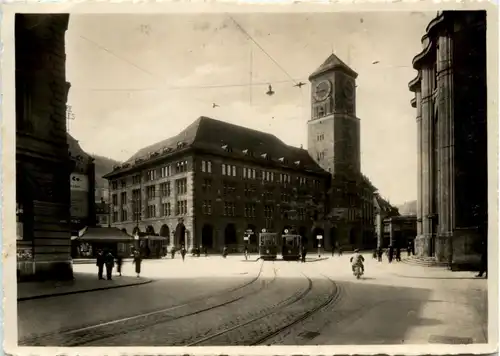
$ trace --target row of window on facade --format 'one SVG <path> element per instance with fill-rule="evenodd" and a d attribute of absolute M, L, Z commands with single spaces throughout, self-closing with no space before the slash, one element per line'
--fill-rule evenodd
<path fill-rule="evenodd" d="M 172 169 L 172 165 L 162 167 L 158 170 L 154 169 L 147 170 L 145 176 L 145 181 L 153 181 L 159 178 L 163 178 L 168 177 L 174 174 L 184 173 L 188 171 L 188 161 L 180 161 L 173 165 L 174 169 Z M 113 190 L 117 190 L 119 187 L 123 189 L 127 187 L 127 178 L 123 178 L 121 179 L 112 181 L 111 185 Z M 134 174 L 132 177 L 132 185 L 141 184 L 141 174 Z"/>
<path fill-rule="evenodd" d="M 258 172 L 255 168 L 242 167 L 242 175 L 243 179 L 262 179 L 262 181 L 267 182 L 291 183 L 292 179 L 290 174 L 273 172 L 263 170 Z M 153 181 L 159 178 L 164 178 L 172 175 L 172 171 L 171 166 L 166 166 L 161 168 L 159 177 L 157 177 L 157 169 L 151 169 L 146 172 L 146 181 Z M 238 177 L 238 169 L 237 165 L 221 164 L 221 172 L 223 176 Z M 178 173 L 182 173 L 187 171 L 188 163 L 187 161 L 177 162 L 175 172 Z M 212 162 L 203 160 L 201 170 L 205 173 L 212 173 Z M 141 184 L 141 174 L 132 175 L 132 185 Z M 309 185 L 309 180 L 304 177 L 297 177 L 297 182 L 301 185 Z M 127 187 L 127 178 L 120 179 L 120 188 L 123 189 Z M 112 182 L 112 189 L 117 190 L 119 186 L 118 181 L 116 180 Z M 319 181 L 314 180 L 314 185 L 319 184 Z"/>
<path fill-rule="evenodd" d="M 147 205 L 145 212 L 145 218 L 167 217 L 173 215 L 171 203 L 163 203 L 159 205 L 160 208 L 158 212 L 156 204 L 151 204 Z M 113 222 L 123 222 L 128 221 L 128 208 L 123 207 L 118 211 L 113 211 Z M 181 200 L 177 201 L 176 205 L 175 216 L 182 216 L 187 214 L 187 200 Z M 132 206 L 134 221 L 138 221 L 141 220 L 141 205 L 134 203 Z"/>
<path fill-rule="evenodd" d="M 146 207 L 145 214 L 145 218 L 167 217 L 172 216 L 172 208 L 171 203 L 163 203 L 159 205 L 159 212 L 156 204 L 151 204 Z M 280 207 L 280 218 L 292 220 L 306 220 L 306 208 L 299 208 L 295 211 L 291 211 L 284 207 Z M 238 203 L 226 201 L 223 204 L 222 216 L 234 217 L 241 216 Z M 257 203 L 244 203 L 243 217 L 247 218 L 257 218 Z M 123 222 L 128 221 L 128 212 L 127 208 L 123 208 L 118 211 L 113 211 L 113 222 Z M 180 216 L 187 214 L 187 200 L 177 201 L 175 215 Z M 205 215 L 213 215 L 212 200 L 204 200 L 202 203 L 202 213 Z M 274 205 L 264 205 L 264 219 L 275 219 L 275 214 Z M 133 204 L 132 210 L 133 210 L 134 221 L 138 221 L 141 219 L 140 204 Z"/>
<path fill-rule="evenodd" d="M 149 201 L 158 197 L 169 197 L 171 194 L 171 189 L 170 182 L 160 183 L 158 190 L 156 185 L 151 185 L 146 187 L 146 197 Z M 187 178 L 183 178 L 175 181 L 175 190 L 177 195 L 183 195 L 187 193 Z M 134 189 L 132 192 L 132 200 L 134 201 L 139 200 L 141 196 L 140 189 Z M 127 203 L 127 192 L 121 192 L 120 197 L 120 204 L 123 205 Z M 118 195 L 113 193 L 112 198 L 112 204 L 116 206 L 118 203 Z"/>

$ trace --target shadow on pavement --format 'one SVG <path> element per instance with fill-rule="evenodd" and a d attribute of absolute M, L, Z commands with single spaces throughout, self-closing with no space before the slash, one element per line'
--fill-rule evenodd
<path fill-rule="evenodd" d="M 339 302 L 332 310 L 330 323 L 322 332 L 326 338 L 331 337 L 331 344 L 339 345 L 372 344 L 403 344 L 407 334 L 412 328 L 420 326 L 441 325 L 441 321 L 436 319 L 420 318 L 422 307 L 429 300 L 432 290 L 420 288 L 376 285 L 359 282 L 343 282 L 336 282 L 343 289 L 344 294 Z"/>

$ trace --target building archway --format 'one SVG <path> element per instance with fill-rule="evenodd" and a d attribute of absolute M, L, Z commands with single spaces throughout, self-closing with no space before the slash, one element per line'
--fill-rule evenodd
<path fill-rule="evenodd" d="M 125 229 L 127 228 L 122 228 L 121 231 L 127 234 L 128 234 L 127 230 Z"/>
<path fill-rule="evenodd" d="M 208 248 L 213 248 L 213 226 L 209 224 L 204 224 L 202 228 L 202 232 L 201 243 L 202 246 Z"/>
<path fill-rule="evenodd" d="M 166 238 L 166 244 L 168 245 L 170 242 L 170 232 L 169 227 L 165 224 L 161 226 L 159 235 Z"/>
<path fill-rule="evenodd" d="M 349 242 L 352 246 L 356 246 L 356 233 L 355 228 L 351 228 L 350 230 L 349 237 Z"/>
<path fill-rule="evenodd" d="M 251 224 L 248 224 L 247 229 L 248 230 L 250 230 L 254 233 L 250 235 L 249 240 L 249 244 L 253 245 L 257 245 L 258 239 L 257 233 L 257 229 L 255 225 Z"/>
<path fill-rule="evenodd" d="M 338 243 L 339 243 L 337 234 L 337 228 L 335 227 L 331 227 L 329 237 L 330 243 L 332 250 L 336 248 L 337 244 Z"/>
<path fill-rule="evenodd" d="M 132 233 L 134 236 L 141 233 L 140 228 L 136 226 L 133 230 L 133 233 Z"/>
<path fill-rule="evenodd" d="M 155 231 L 153 226 L 152 225 L 148 225 L 145 232 L 146 232 L 147 235 L 153 236 L 155 235 Z"/>
<path fill-rule="evenodd" d="M 237 239 L 236 228 L 234 224 L 232 223 L 228 223 L 225 229 L 224 240 L 225 245 L 232 245 L 237 244 Z"/>
<path fill-rule="evenodd" d="M 308 241 L 307 234 L 307 228 L 303 226 L 302 225 L 299 229 L 299 234 L 302 238 L 302 245 L 307 246 Z"/>
<path fill-rule="evenodd" d="M 319 240 L 317 238 L 318 235 L 322 235 L 324 240 L 324 231 L 322 228 L 317 227 L 313 229 L 312 237 L 313 241 L 313 246 L 314 248 L 318 248 L 318 245 L 320 242 L 323 247 L 324 245 L 324 244 L 323 240 Z"/>

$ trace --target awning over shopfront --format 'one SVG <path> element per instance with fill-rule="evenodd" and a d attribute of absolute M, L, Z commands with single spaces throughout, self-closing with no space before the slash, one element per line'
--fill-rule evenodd
<path fill-rule="evenodd" d="M 75 239 L 76 241 L 89 242 L 133 242 L 134 238 L 121 230 L 117 228 L 105 227 L 88 227 L 85 232 L 80 236 Z"/>

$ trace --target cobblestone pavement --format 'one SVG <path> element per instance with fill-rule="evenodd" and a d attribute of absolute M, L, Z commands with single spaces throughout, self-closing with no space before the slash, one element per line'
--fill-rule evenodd
<path fill-rule="evenodd" d="M 292 345 L 438 343 L 481 343 L 486 341 L 487 319 L 486 279 L 474 279 L 473 273 L 449 271 L 397 263 L 379 263 L 367 256 L 365 277 L 359 281 L 355 279 L 350 269 L 349 256 L 334 257 L 314 263 L 274 262 L 243 263 L 239 257 L 225 259 L 212 257 L 198 259 L 157 261 L 145 265 L 145 276 L 159 279 L 149 285 L 127 288 L 126 297 L 107 313 L 105 300 L 94 309 L 91 304 L 99 299 L 108 300 L 109 307 L 116 302 L 117 295 L 112 290 L 85 294 L 87 313 L 104 313 L 102 317 L 84 317 L 84 322 L 76 322 L 66 316 L 67 307 L 54 308 L 44 313 L 56 312 L 54 317 L 60 321 L 59 328 L 37 325 L 46 332 L 74 329 L 84 325 L 93 327 L 43 338 L 41 344 L 100 346 L 144 346 L 197 345 L 201 346 L 271 344 Z M 104 322 L 132 316 L 153 311 L 153 314 L 97 326 Z M 196 296 L 204 298 L 188 305 L 172 308 L 178 304 L 185 304 Z M 246 283 L 249 285 L 235 291 L 219 293 Z M 28 325 L 30 319 L 25 311 L 19 313 L 25 317 L 23 325 Z M 73 312 L 73 317 L 84 315 L 83 311 Z M 39 310 L 30 309 L 35 315 Z"/>

